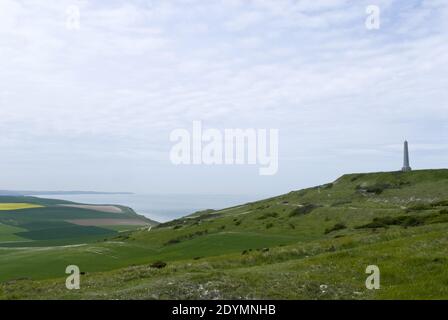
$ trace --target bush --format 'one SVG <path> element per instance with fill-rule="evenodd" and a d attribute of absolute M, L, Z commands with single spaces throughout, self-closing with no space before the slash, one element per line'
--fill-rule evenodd
<path fill-rule="evenodd" d="M 266 225 L 266 229 L 269 229 L 273 227 L 275 225 L 273 223 L 269 223 L 267 224 Z"/>
<path fill-rule="evenodd" d="M 418 211 L 432 209 L 432 205 L 423 203 L 419 203 L 412 205 L 407 208 L 406 210 L 407 212 L 414 211 Z"/>
<path fill-rule="evenodd" d="M 192 239 L 196 237 L 202 236 L 208 234 L 208 229 L 206 229 L 202 231 L 197 231 L 197 232 L 185 235 L 183 235 L 173 239 L 171 239 L 164 244 L 165 245 L 169 245 L 176 244 L 182 241 Z"/>
<path fill-rule="evenodd" d="M 439 201 L 431 204 L 433 207 L 448 206 L 448 200 L 441 200 L 443 201 Z"/>
<path fill-rule="evenodd" d="M 347 204 L 351 204 L 352 202 L 353 201 L 345 200 L 340 200 L 342 201 L 337 201 L 331 204 L 331 207 L 335 207 L 340 206 Z"/>
<path fill-rule="evenodd" d="M 385 228 L 389 226 L 395 225 L 399 226 L 408 227 L 418 226 L 424 224 L 427 218 L 428 217 L 414 216 L 401 216 L 393 217 L 388 216 L 384 217 L 380 217 L 374 218 L 371 222 L 361 226 L 356 227 L 357 229 L 366 228 Z"/>
<path fill-rule="evenodd" d="M 418 226 L 424 223 L 424 220 L 420 218 L 420 219 L 416 217 L 412 216 L 411 216 L 406 219 L 403 220 L 401 224 L 402 226 L 407 227 Z"/>
<path fill-rule="evenodd" d="M 165 245 L 169 245 L 176 244 L 181 242 L 181 240 L 176 238 L 177 239 L 171 239 L 165 243 Z"/>
<path fill-rule="evenodd" d="M 382 193 L 385 190 L 391 187 L 391 185 L 387 184 L 375 184 L 373 185 L 364 187 L 360 186 L 361 185 L 356 186 L 357 191 L 359 192 L 372 193 L 378 195 Z"/>
<path fill-rule="evenodd" d="M 349 180 L 352 182 L 353 182 L 364 176 L 364 174 L 358 174 L 354 176 Z"/>
<path fill-rule="evenodd" d="M 303 215 L 311 213 L 314 209 L 318 208 L 320 206 L 313 204 L 306 204 L 293 210 L 290 214 L 291 218 L 293 216 L 295 216 Z"/>
<path fill-rule="evenodd" d="M 167 265 L 167 263 L 162 261 L 158 261 L 153 263 L 149 266 L 152 268 L 155 268 L 160 269 L 165 268 Z"/>
<path fill-rule="evenodd" d="M 347 228 L 345 224 L 341 223 L 336 223 L 333 227 L 329 228 L 328 227 L 325 231 L 325 234 L 331 233 L 331 232 L 340 230 L 345 229 Z"/>
<path fill-rule="evenodd" d="M 263 220 L 269 218 L 274 218 L 278 217 L 278 213 L 276 212 L 267 212 L 269 213 L 265 213 L 257 218 L 259 220 Z"/>

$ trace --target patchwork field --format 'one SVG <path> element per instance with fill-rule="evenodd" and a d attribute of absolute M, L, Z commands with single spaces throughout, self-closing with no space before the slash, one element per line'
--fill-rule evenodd
<path fill-rule="evenodd" d="M 67 244 L 75 244 L 96 241 L 107 236 L 113 236 L 123 229 L 128 230 L 140 226 L 153 224 L 153 222 L 142 216 L 137 215 L 132 209 L 120 206 L 104 205 L 98 206 L 72 203 L 65 201 L 20 196 L 16 197 L 9 196 L 5 197 L 0 196 L 0 247 L 30 246 L 34 247 Z"/>

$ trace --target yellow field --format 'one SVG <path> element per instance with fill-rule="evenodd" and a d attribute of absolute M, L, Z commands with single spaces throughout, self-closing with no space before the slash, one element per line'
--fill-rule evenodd
<path fill-rule="evenodd" d="M 0 203 L 0 211 L 3 210 L 14 210 L 25 209 L 42 207 L 41 205 L 26 203 Z"/>

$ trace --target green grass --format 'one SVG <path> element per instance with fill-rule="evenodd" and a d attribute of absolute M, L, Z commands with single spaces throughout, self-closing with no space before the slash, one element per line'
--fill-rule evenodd
<path fill-rule="evenodd" d="M 50 240 L 57 239 L 74 238 L 78 238 L 88 236 L 109 236 L 115 234 L 116 232 L 106 229 L 93 226 L 82 226 L 70 225 L 70 226 L 55 228 L 51 228 L 40 230 L 35 230 L 23 232 L 15 233 L 19 236 L 26 239 L 37 240 Z"/>
<path fill-rule="evenodd" d="M 406 173 L 396 172 L 345 175 L 330 184 L 291 192 L 287 194 L 222 210 L 200 212 L 163 224 L 149 232 L 145 230 L 126 231 L 104 238 L 92 238 L 82 246 L 59 247 L 63 242 L 42 241 L 45 247 L 19 248 L 20 243 L 11 244 L 9 248 L 0 248 L 0 297 L 6 298 L 137 299 L 159 298 L 210 299 L 215 298 L 238 299 L 264 298 L 283 299 L 361 299 L 380 298 L 393 299 L 448 298 L 448 261 L 446 248 L 448 244 L 448 170 L 423 170 Z M 82 288 L 79 292 L 68 292 L 64 287 L 64 271 L 67 264 L 77 264 L 84 272 Z M 366 266 L 372 264 L 379 265 L 381 272 L 381 290 L 368 291 L 364 286 Z M 37 214 L 38 219 L 58 221 L 60 210 L 44 211 Z M 38 222 L 30 225 L 26 215 L 20 222 L 24 226 L 28 224 L 29 232 L 40 231 Z M 159 260 L 167 262 L 167 267 L 160 270 L 150 269 L 149 264 Z M 60 214 L 69 217 L 74 210 Z"/>
<path fill-rule="evenodd" d="M 164 270 L 153 269 L 147 264 L 101 273 L 88 273 L 81 279 L 81 291 L 66 291 L 64 274 L 60 271 L 59 278 L 39 281 L 19 280 L 0 285 L 0 298 L 13 298 L 118 299 L 210 299 L 214 298 L 231 299 L 385 299 L 448 298 L 446 249 L 448 241 L 445 235 L 447 224 L 405 229 L 391 229 L 376 233 L 362 233 L 341 238 L 315 241 L 273 248 L 268 251 L 254 250 L 245 254 L 232 254 L 220 255 L 205 259 L 178 260 L 170 262 Z M 365 288 L 364 283 L 366 278 L 365 267 L 372 264 L 379 265 L 381 272 L 381 289 L 372 291 Z M 81 270 L 88 270 L 88 266 L 81 265 Z"/>
<path fill-rule="evenodd" d="M 142 226 L 138 225 L 102 225 L 101 228 L 107 229 L 119 232 L 133 231 L 138 230 L 143 228 Z M 148 227 L 144 228 L 147 229 L 147 228 Z"/>
<path fill-rule="evenodd" d="M 19 241 L 24 240 L 24 239 L 16 235 L 16 233 L 24 231 L 26 229 L 11 226 L 3 224 L 0 223 L 0 243 L 4 242 L 15 241 Z"/>

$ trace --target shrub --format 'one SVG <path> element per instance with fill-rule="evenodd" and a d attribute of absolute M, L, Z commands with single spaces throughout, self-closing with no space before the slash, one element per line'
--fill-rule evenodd
<path fill-rule="evenodd" d="M 418 203 L 413 205 L 412 205 L 407 208 L 406 211 L 408 212 L 412 211 L 416 211 L 427 210 L 432 208 L 432 205 L 423 203 Z"/>
<path fill-rule="evenodd" d="M 181 242 L 181 240 L 177 238 L 173 239 L 171 239 L 165 243 L 165 245 L 169 245 L 176 244 Z"/>
<path fill-rule="evenodd" d="M 158 261 L 153 263 L 149 266 L 152 268 L 155 268 L 160 269 L 165 268 L 167 265 L 167 263 L 162 261 Z"/>
<path fill-rule="evenodd" d="M 266 224 L 266 229 L 272 228 L 274 225 L 273 223 L 270 223 Z"/>
<path fill-rule="evenodd" d="M 314 209 L 318 208 L 320 206 L 313 204 L 306 204 L 293 210 L 290 214 L 291 218 L 293 216 L 295 216 L 303 215 L 311 213 Z"/>
<path fill-rule="evenodd" d="M 382 193 L 385 190 L 391 187 L 391 185 L 387 184 L 375 184 L 373 185 L 364 187 L 360 186 L 361 185 L 356 186 L 357 191 L 359 192 L 372 193 L 378 195 Z"/>
<path fill-rule="evenodd" d="M 420 219 L 416 217 L 412 216 L 411 216 L 406 219 L 403 220 L 401 224 L 402 226 L 407 227 L 418 226 L 424 223 L 424 220 L 420 218 Z"/>
<path fill-rule="evenodd" d="M 433 207 L 446 206 L 448 206 L 448 200 L 443 200 L 433 203 L 432 204 Z"/>
<path fill-rule="evenodd" d="M 267 212 L 269 213 L 265 213 L 257 218 L 259 220 L 263 220 L 269 218 L 274 218 L 278 217 L 278 213 L 276 212 Z"/>
<path fill-rule="evenodd" d="M 202 236 L 208 234 L 208 229 L 206 229 L 202 231 L 197 231 L 197 232 L 181 236 L 177 237 L 178 238 L 171 239 L 164 244 L 165 245 L 170 245 L 178 243 L 184 240 L 187 240 L 192 239 L 196 237 Z"/>
<path fill-rule="evenodd" d="M 331 233 L 331 232 L 340 230 L 345 229 L 347 228 L 345 224 L 341 223 L 336 223 L 333 227 L 329 228 L 328 227 L 325 231 L 325 234 Z"/>
<path fill-rule="evenodd" d="M 353 182 L 357 180 L 363 176 L 363 174 L 358 174 L 354 176 L 349 180 L 352 182 Z"/>
<path fill-rule="evenodd" d="M 406 227 L 418 226 L 424 224 L 427 218 L 428 217 L 414 216 L 401 216 L 393 217 L 387 216 L 385 217 L 380 217 L 374 218 L 371 222 L 361 226 L 355 227 L 359 229 L 362 228 L 380 228 L 389 226 L 394 225 Z"/>

